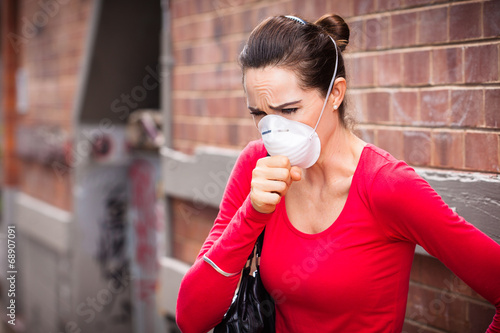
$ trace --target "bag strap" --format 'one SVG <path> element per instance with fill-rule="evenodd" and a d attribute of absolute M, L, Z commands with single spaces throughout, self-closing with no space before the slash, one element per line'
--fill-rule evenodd
<path fill-rule="evenodd" d="M 265 227 L 264 229 L 260 235 L 259 236 L 256 242 L 256 256 L 258 257 L 262 256 L 261 255 L 263 244 L 265 231 Z"/>
<path fill-rule="evenodd" d="M 259 261 L 258 259 L 260 258 L 262 249 L 264 236 L 265 228 L 264 229 L 257 239 L 256 244 L 255 242 L 254 248 L 250 254 L 247 260 L 247 265 L 246 263 L 245 267 L 249 267 L 253 264 L 252 263 L 254 256 L 254 252 L 255 252 L 257 266 L 259 265 Z"/>

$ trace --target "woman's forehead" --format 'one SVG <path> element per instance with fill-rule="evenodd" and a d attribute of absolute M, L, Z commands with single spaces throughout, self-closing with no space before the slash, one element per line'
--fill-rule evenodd
<path fill-rule="evenodd" d="M 244 82 L 245 88 L 248 95 L 279 95 L 283 95 L 296 94 L 302 92 L 302 89 L 299 87 L 296 75 L 291 71 L 275 67 L 265 67 L 267 68 L 250 69 L 246 71 Z"/>
<path fill-rule="evenodd" d="M 313 89 L 303 89 L 299 84 L 298 76 L 291 70 L 285 69 L 278 67 L 266 67 L 264 68 L 253 68 L 246 70 L 244 78 L 244 83 L 247 99 L 251 102 L 258 103 L 264 101 L 271 105 L 278 105 L 289 102 L 293 100 L 307 100 L 307 97 L 315 97 L 320 96 L 320 92 Z"/>

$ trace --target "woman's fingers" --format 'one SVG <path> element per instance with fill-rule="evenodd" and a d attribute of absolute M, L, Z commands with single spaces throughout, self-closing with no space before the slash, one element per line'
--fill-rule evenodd
<path fill-rule="evenodd" d="M 274 211 L 276 206 L 280 201 L 281 197 L 285 195 L 293 180 L 300 180 L 301 174 L 301 169 L 297 167 L 292 168 L 288 159 L 284 156 L 273 156 L 263 158 L 259 160 L 252 174 L 251 195 L 252 204 L 257 211 L 264 213 L 270 213 Z"/>

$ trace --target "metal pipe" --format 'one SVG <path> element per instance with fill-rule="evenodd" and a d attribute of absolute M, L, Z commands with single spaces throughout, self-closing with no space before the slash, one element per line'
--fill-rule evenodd
<path fill-rule="evenodd" d="M 174 59 L 172 50 L 171 29 L 170 2 L 169 0 L 162 0 L 162 33 L 160 65 L 161 67 L 161 88 L 160 103 L 163 116 L 163 120 L 164 146 L 171 147 L 172 143 L 172 86 L 172 68 L 174 64 Z M 171 223 L 172 225 L 172 212 L 170 202 L 167 196 L 165 201 L 166 215 L 166 219 L 165 223 L 166 233 L 166 256 L 170 257 L 173 252 L 173 241 Z"/>

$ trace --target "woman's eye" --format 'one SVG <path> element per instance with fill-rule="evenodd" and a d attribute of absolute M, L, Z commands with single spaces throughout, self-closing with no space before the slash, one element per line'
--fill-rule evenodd
<path fill-rule="evenodd" d="M 254 117 L 262 117 L 267 115 L 267 113 L 262 111 L 251 111 L 250 114 Z"/>
<path fill-rule="evenodd" d="M 282 109 L 281 112 L 285 114 L 290 114 L 295 112 L 299 109 L 297 108 L 285 108 L 287 109 Z"/>

